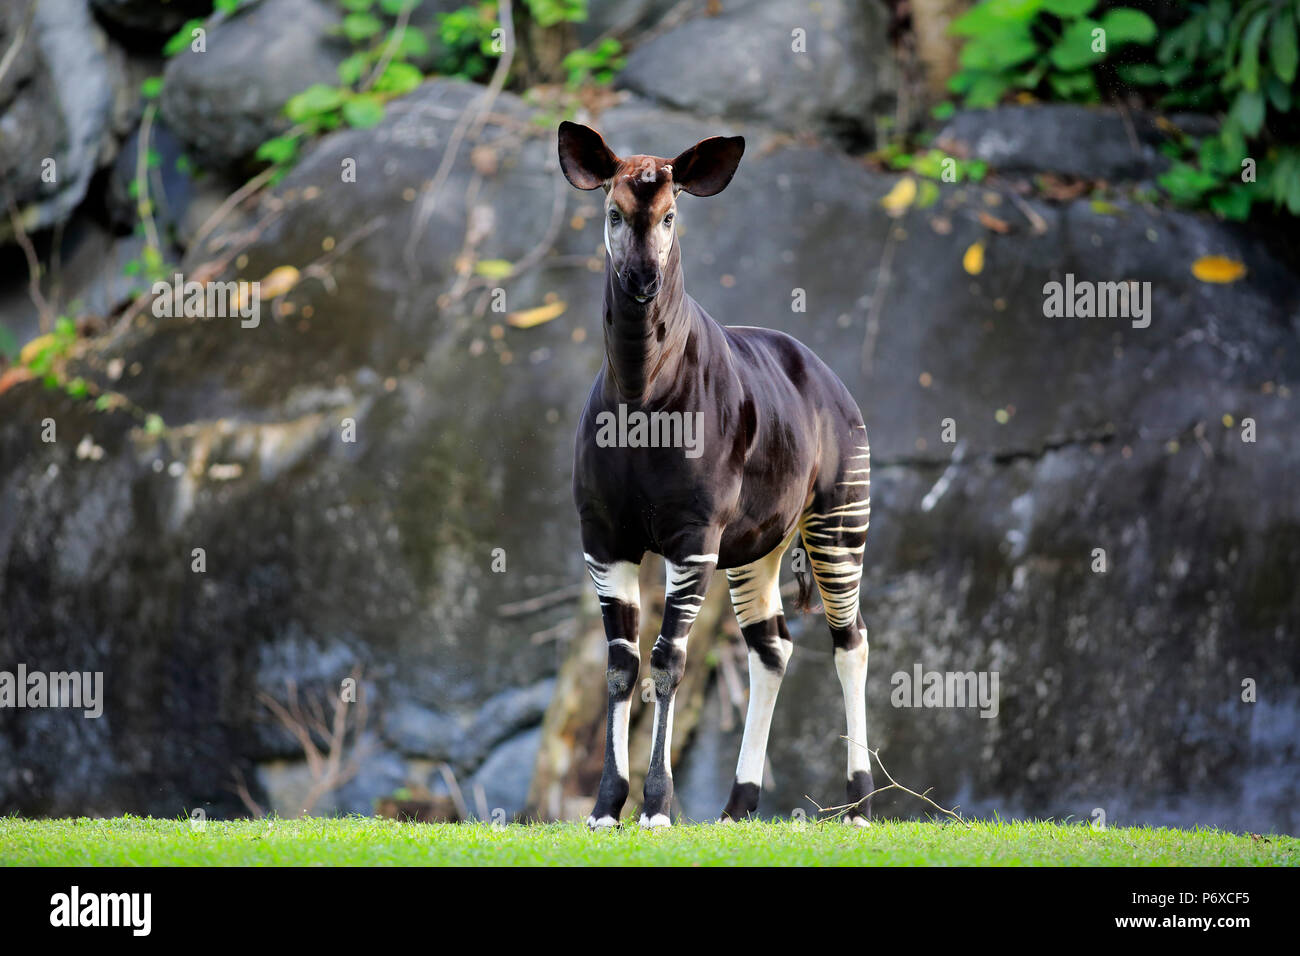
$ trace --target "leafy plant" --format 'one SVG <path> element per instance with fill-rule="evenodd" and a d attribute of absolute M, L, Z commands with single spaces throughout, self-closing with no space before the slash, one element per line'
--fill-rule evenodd
<path fill-rule="evenodd" d="M 475 4 L 437 15 L 437 34 L 441 49 L 434 66 L 439 74 L 474 80 L 484 79 L 490 72 L 501 51 L 495 47 L 498 38 L 493 34 L 499 27 L 496 2 L 483 0 Z"/>
<path fill-rule="evenodd" d="M 286 132 L 261 143 L 254 157 L 277 167 L 271 181 L 277 181 L 297 157 L 302 140 L 346 125 L 361 129 L 373 127 L 385 118 L 385 101 L 413 90 L 424 81 L 424 73 L 408 59 L 427 55 L 431 46 L 425 32 L 408 24 L 388 27 L 380 14 L 396 17 L 415 4 L 416 0 L 341 0 L 346 13 L 338 30 L 358 48 L 338 65 L 339 85 L 316 83 L 287 100 L 283 113 L 294 125 Z"/>
<path fill-rule="evenodd" d="M 1224 218 L 1246 219 L 1256 203 L 1271 200 L 1274 206 L 1300 216 L 1300 106 L 1294 91 L 1300 64 L 1300 43 L 1297 36 L 1300 0 L 1249 0 L 1242 4 L 1213 0 L 1192 4 L 1189 17 L 1168 33 L 1157 50 L 1165 81 L 1172 89 L 1161 99 L 1162 106 L 1225 112 L 1219 135 L 1182 143 L 1177 159 L 1158 182 L 1176 201 L 1191 205 L 1206 203 Z"/>
<path fill-rule="evenodd" d="M 952 24 L 952 33 L 966 38 L 960 56 L 961 69 L 950 81 L 950 90 L 962 96 L 967 107 L 992 107 L 1011 91 L 1049 95 L 1055 99 L 1086 102 L 1100 99 L 1096 68 L 1109 60 L 1113 51 L 1125 45 L 1150 45 L 1157 35 L 1156 25 L 1146 13 L 1122 6 L 1107 10 L 1098 20 L 1091 17 L 1100 0 L 983 0 Z"/>
<path fill-rule="evenodd" d="M 885 147 L 875 155 L 891 168 L 897 170 L 908 170 L 927 179 L 948 182 L 960 182 L 964 181 L 981 182 L 987 174 L 988 164 L 981 160 L 967 160 L 952 156 L 936 148 L 925 150 L 909 151 L 902 144 L 894 143 Z"/>
<path fill-rule="evenodd" d="M 525 0 L 532 19 L 543 28 L 566 22 L 584 22 L 588 17 L 588 0 Z"/>
<path fill-rule="evenodd" d="M 591 47 L 574 50 L 563 59 L 562 65 L 568 76 L 568 87 L 575 88 L 591 80 L 602 85 L 612 81 L 614 74 L 624 66 L 626 59 L 622 54 L 622 45 L 616 38 L 608 37 Z"/>

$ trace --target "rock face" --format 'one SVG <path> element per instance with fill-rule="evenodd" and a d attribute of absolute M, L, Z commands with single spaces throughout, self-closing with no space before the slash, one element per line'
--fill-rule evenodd
<path fill-rule="evenodd" d="M 84 197 L 93 174 L 112 159 L 116 143 L 125 132 L 133 109 L 134 89 L 129 90 L 123 54 L 111 46 L 83 0 L 41 0 L 29 21 L 27 3 L 6 4 L 0 11 L 0 48 L 14 51 L 14 58 L 0 82 L 0 178 L 20 212 L 23 228 L 31 233 L 66 219 Z M 10 239 L 12 228 L 7 214 L 0 218 L 0 242 Z"/>
<path fill-rule="evenodd" d="M 248 160 L 263 142 L 289 127 L 281 112 L 286 100 L 315 83 L 338 84 L 337 67 L 348 51 L 344 42 L 328 33 L 341 20 L 338 6 L 318 0 L 264 0 L 225 18 L 213 18 L 204 53 L 186 50 L 170 60 L 165 72 L 161 109 L 166 122 L 185 140 L 188 150 L 202 168 L 219 169 L 237 166 Z"/>
<path fill-rule="evenodd" d="M 888 113 L 899 83 L 887 34 L 888 18 L 883 3 L 830 0 L 814 5 L 790 4 L 781 0 L 750 0 L 726 4 L 721 15 L 696 17 L 634 49 L 617 84 L 670 106 L 702 115 L 718 115 L 759 121 L 792 132 L 815 131 L 857 140 L 872 138 L 876 114 Z"/>
<path fill-rule="evenodd" d="M 551 129 L 509 94 L 497 100 L 479 143 L 462 145 L 444 181 L 434 182 L 457 117 L 481 94 L 477 87 L 433 81 L 393 105 L 379 127 L 326 136 L 241 227 L 221 229 L 183 264 L 188 275 L 259 280 L 291 265 L 299 279 L 245 327 L 238 316 L 140 318 L 93 342 L 73 368 L 167 423 L 154 434 L 124 410 L 104 414 L 29 381 L 0 394 L 0 662 L 105 673 L 105 716 L 91 721 L 62 710 L 0 713 L 0 813 L 243 811 L 229 781 L 239 773 L 259 800 L 289 807 L 301 789 L 301 748 L 267 716 L 258 695 L 329 694 L 359 665 L 369 714 L 367 768 L 331 804 L 356 810 L 443 762 L 508 814 L 522 804 L 532 753 L 549 753 L 537 727 L 564 649 L 552 641 L 574 608 L 557 597 L 532 613 L 504 607 L 583 581 L 569 482 L 573 428 L 599 361 L 600 201 L 562 181 Z M 598 118 L 613 149 L 672 155 L 706 135 L 743 132 L 750 143 L 736 179 L 720 197 L 681 199 L 680 226 L 688 291 L 721 322 L 779 327 L 801 337 L 846 381 L 864 410 L 876 462 L 863 608 L 871 631 L 870 737 L 899 781 L 970 811 L 1059 815 L 1294 830 L 1298 777 L 1300 504 L 1288 486 L 1300 458 L 1294 391 L 1300 378 L 1300 284 L 1264 241 L 1208 218 L 1123 204 L 1106 216 L 1086 202 L 1014 204 L 1000 186 L 941 185 L 937 203 L 891 220 L 878 202 L 898 182 L 829 147 L 800 143 L 761 126 L 705 121 L 633 99 Z M 843 790 L 843 719 L 825 625 L 811 617 L 795 622 L 797 646 L 773 725 L 767 814 L 838 802 Z M 681 810 L 701 819 L 719 811 L 739 740 L 705 705 L 694 751 L 678 765 Z M 1045 283 L 1074 280 L 1150 282 L 1149 320 L 1047 317 Z M 893 683 L 921 671 L 998 673 L 997 712 L 891 705 Z M 1242 261 L 1248 276 L 1234 285 L 1201 284 L 1189 265 L 1209 253 Z M 558 301 L 561 317 L 523 329 L 503 316 Z M 986 246 L 982 271 L 968 273 L 962 255 L 976 241 Z M 917 813 L 916 804 L 880 799 L 884 812 Z M 511 278 L 492 278 L 496 259 L 516 264 Z M 1006 221 L 999 233 L 980 224 L 990 210 Z M 45 418 L 57 423 L 58 441 L 41 441 Z"/>
<path fill-rule="evenodd" d="M 936 144 L 954 154 L 985 161 L 1004 173 L 1048 171 L 1093 180 L 1119 181 L 1152 179 L 1169 165 L 1157 149 L 1163 138 L 1152 119 L 1142 114 L 1126 118 L 1115 110 L 1071 105 L 1053 105 L 1048 107 L 1004 106 L 989 110 L 967 111 L 957 114 L 936 137 Z"/>

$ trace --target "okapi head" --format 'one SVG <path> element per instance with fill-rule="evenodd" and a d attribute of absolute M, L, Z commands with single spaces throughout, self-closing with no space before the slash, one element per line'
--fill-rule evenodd
<path fill-rule="evenodd" d="M 712 137 L 703 140 L 672 159 L 646 155 L 619 158 L 594 129 L 567 121 L 560 123 L 558 139 L 559 158 L 564 175 L 573 186 L 587 191 L 602 187 L 606 193 L 604 231 L 607 252 L 622 290 L 641 304 L 651 301 L 663 287 L 664 275 L 675 240 L 676 197 L 683 190 L 695 196 L 711 196 L 723 190 L 734 175 L 744 151 L 744 137 Z"/>

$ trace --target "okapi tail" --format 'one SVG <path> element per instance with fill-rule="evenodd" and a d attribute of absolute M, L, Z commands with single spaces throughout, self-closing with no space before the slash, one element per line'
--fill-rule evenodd
<path fill-rule="evenodd" d="M 794 574 L 798 585 L 798 593 L 795 599 L 795 610 L 804 613 L 811 613 L 812 577 L 807 564 L 807 552 L 803 545 L 802 533 L 796 537 L 796 548 L 802 553 L 804 560 L 794 562 L 795 566 Z"/>

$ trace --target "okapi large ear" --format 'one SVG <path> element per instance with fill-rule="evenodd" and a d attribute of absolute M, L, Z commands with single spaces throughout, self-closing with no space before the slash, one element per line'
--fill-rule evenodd
<path fill-rule="evenodd" d="M 613 177 L 621 161 L 608 147 L 599 133 L 589 127 L 564 120 L 559 126 L 558 137 L 558 150 L 561 167 L 567 180 L 575 187 L 585 190 L 591 190 L 607 184 Z"/>
<path fill-rule="evenodd" d="M 737 169 L 745 148 L 744 138 L 740 136 L 728 137 L 715 136 L 705 139 L 685 151 L 672 161 L 672 175 L 675 185 L 695 196 L 706 197 L 719 193 L 728 185 Z"/>

